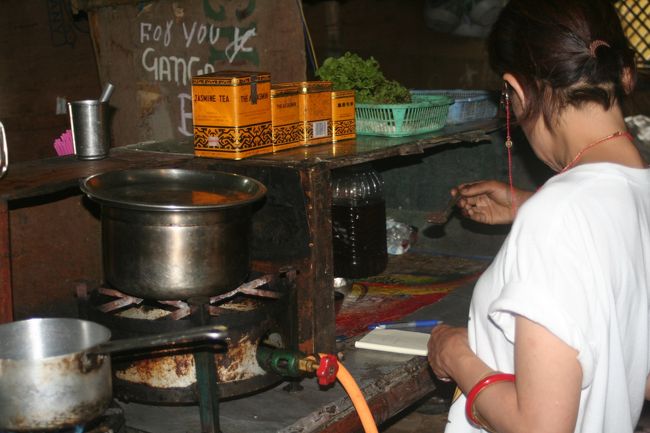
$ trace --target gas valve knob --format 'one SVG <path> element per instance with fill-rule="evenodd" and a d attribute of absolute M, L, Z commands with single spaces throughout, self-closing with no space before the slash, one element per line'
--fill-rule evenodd
<path fill-rule="evenodd" d="M 329 354 L 324 355 L 320 355 L 320 362 L 318 367 L 316 371 L 316 377 L 317 375 L 319 385 L 324 386 L 330 385 L 335 382 L 339 367 L 337 356 Z"/>

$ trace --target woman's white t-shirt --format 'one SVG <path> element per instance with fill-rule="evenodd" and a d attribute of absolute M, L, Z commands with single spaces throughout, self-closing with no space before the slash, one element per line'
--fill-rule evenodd
<path fill-rule="evenodd" d="M 640 415 L 649 368 L 650 329 L 648 296 L 650 289 L 650 169 L 633 169 L 610 163 L 597 163 L 578 166 L 552 178 L 522 206 L 507 238 L 493 262 L 477 282 L 470 307 L 468 330 L 470 345 L 477 355 L 492 368 L 514 374 L 515 315 L 520 315 L 543 326 L 578 352 L 583 378 L 576 433 L 632 433 Z M 451 407 L 446 433 L 479 432 L 468 423 L 464 413 L 465 397 L 461 396 Z"/>

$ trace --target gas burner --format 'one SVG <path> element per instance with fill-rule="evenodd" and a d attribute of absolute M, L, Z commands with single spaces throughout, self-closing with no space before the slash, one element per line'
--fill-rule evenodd
<path fill-rule="evenodd" d="M 229 338 L 227 351 L 213 353 L 220 398 L 233 398 L 272 386 L 282 381 L 280 377 L 264 370 L 257 362 L 257 346 L 262 343 L 277 347 L 297 349 L 295 286 L 296 271 L 288 270 L 276 274 L 260 275 L 230 291 L 210 298 L 170 301 L 162 301 L 136 298 L 113 288 L 101 287 L 90 289 L 85 283 L 76 286 L 81 317 L 103 324 L 110 329 L 116 339 L 151 335 L 182 330 L 196 326 L 197 311 L 207 312 L 201 320 L 209 323 L 227 326 Z M 153 404 L 194 404 L 200 400 L 195 356 L 191 352 L 160 350 L 143 355 L 113 356 L 113 380 L 114 394 L 119 400 Z"/>
<path fill-rule="evenodd" d="M 136 308 L 144 303 L 144 299 L 132 296 L 115 289 L 106 287 L 100 287 L 96 289 L 99 294 L 112 299 L 96 307 L 100 312 L 109 313 L 131 307 L 131 317 L 153 320 L 164 317 L 174 320 L 179 320 L 189 316 L 191 312 L 190 302 L 179 300 L 160 300 L 154 301 L 162 307 L 166 306 L 173 307 L 175 310 L 146 308 L 140 309 Z M 276 276 L 267 274 L 245 283 L 235 289 L 220 295 L 209 297 L 207 301 L 209 314 L 216 317 L 221 311 L 219 305 L 224 303 L 240 294 L 248 295 L 261 298 L 277 299 L 281 298 L 282 294 L 272 290 L 259 289 L 259 287 L 267 285 L 273 281 Z M 87 285 L 80 283 L 77 287 L 77 296 L 81 299 L 88 298 Z M 136 316 L 140 313 L 140 317 Z"/>

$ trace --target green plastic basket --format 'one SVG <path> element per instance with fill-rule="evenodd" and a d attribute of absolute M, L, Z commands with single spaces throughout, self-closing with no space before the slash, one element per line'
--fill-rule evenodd
<path fill-rule="evenodd" d="M 395 137 L 414 135 L 439 130 L 445 126 L 450 105 L 455 101 L 451 98 L 442 95 L 438 96 L 430 95 L 423 96 L 413 95 L 412 103 L 398 104 L 356 104 L 355 108 L 356 114 L 356 132 L 360 135 L 371 135 Z"/>

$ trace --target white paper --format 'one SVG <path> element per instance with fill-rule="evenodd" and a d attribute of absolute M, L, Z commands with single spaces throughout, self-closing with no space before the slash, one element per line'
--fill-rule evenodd
<path fill-rule="evenodd" d="M 355 347 L 373 350 L 423 356 L 427 356 L 427 344 L 429 337 L 428 333 L 398 329 L 374 329 L 359 340 L 355 342 Z"/>

